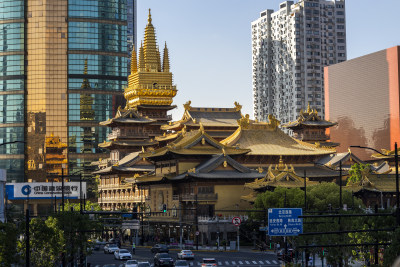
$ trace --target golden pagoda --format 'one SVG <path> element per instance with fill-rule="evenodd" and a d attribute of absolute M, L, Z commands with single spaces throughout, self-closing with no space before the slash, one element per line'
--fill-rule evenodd
<path fill-rule="evenodd" d="M 150 9 L 149 10 L 148 22 L 145 29 L 144 43 L 142 43 L 139 52 L 139 65 L 137 62 L 136 51 L 132 51 L 131 66 L 131 73 L 128 78 L 128 86 L 125 90 L 124 95 L 127 101 L 127 107 L 130 108 L 146 105 L 169 106 L 173 103 L 173 97 L 177 94 L 176 86 L 173 86 L 172 74 L 169 68 L 169 58 L 167 45 L 165 45 L 162 65 L 159 49 L 156 42 L 155 28 L 152 24 Z"/>

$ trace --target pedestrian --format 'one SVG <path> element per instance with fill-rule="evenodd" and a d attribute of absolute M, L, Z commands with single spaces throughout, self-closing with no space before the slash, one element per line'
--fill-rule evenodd
<path fill-rule="evenodd" d="M 135 254 L 135 244 L 133 241 L 132 246 L 132 254 Z"/>

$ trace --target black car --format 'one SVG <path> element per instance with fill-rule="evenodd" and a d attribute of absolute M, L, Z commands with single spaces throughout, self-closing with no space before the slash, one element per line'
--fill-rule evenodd
<path fill-rule="evenodd" d="M 167 253 L 157 253 L 154 258 L 154 265 L 155 267 L 162 266 L 174 266 L 174 262 L 170 255 Z"/>
<path fill-rule="evenodd" d="M 151 248 L 151 252 L 154 253 L 162 253 L 160 252 L 168 253 L 169 251 L 168 247 L 165 245 L 161 244 L 157 244 L 155 245 Z"/>

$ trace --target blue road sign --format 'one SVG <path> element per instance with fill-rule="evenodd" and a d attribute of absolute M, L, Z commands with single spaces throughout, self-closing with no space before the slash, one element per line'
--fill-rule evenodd
<path fill-rule="evenodd" d="M 298 217 L 302 215 L 302 208 L 274 208 L 272 209 L 268 209 L 268 235 L 273 236 L 295 236 L 303 232 L 303 219 Z"/>

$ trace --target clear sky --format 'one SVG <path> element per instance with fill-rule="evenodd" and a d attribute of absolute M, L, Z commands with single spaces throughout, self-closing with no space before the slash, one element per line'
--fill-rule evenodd
<path fill-rule="evenodd" d="M 179 91 L 173 102 L 179 107 L 172 112 L 174 120 L 180 119 L 183 111 L 182 105 L 190 99 L 193 107 L 233 107 L 236 100 L 243 105 L 242 113 L 248 113 L 252 117 L 251 43 L 251 22 L 257 19 L 261 11 L 268 9 L 277 10 L 282 1 L 272 0 L 204 0 L 200 1 L 188 0 L 138 0 L 137 9 L 137 15 L 138 45 L 143 40 L 144 30 L 147 21 L 148 11 L 150 7 L 158 43 L 163 50 L 165 40 L 169 49 L 171 70 L 174 75 L 174 81 Z M 400 0 L 346 0 L 347 50 L 347 59 L 351 59 L 394 46 L 400 45 Z"/>

